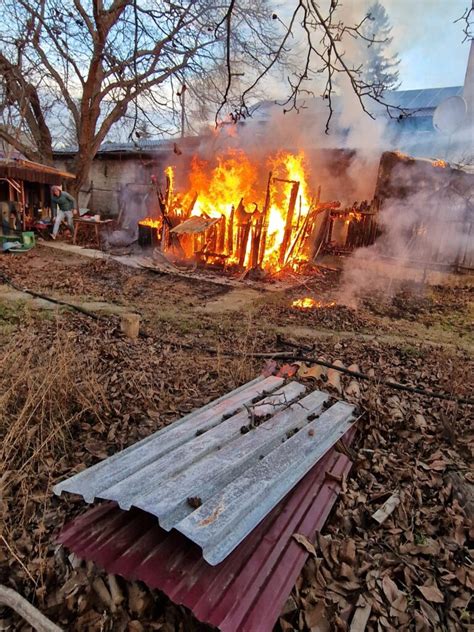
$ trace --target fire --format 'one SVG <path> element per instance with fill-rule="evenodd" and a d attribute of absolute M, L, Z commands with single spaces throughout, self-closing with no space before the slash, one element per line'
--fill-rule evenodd
<path fill-rule="evenodd" d="M 309 297 L 304 298 L 296 299 L 292 302 L 291 306 L 298 309 L 326 308 L 333 307 L 337 304 L 333 301 L 329 302 L 318 301 L 314 299 Z"/>
<path fill-rule="evenodd" d="M 307 297 L 306 298 L 296 299 L 292 302 L 292 307 L 302 309 L 309 309 L 317 306 L 316 300 L 311 298 Z"/>
<path fill-rule="evenodd" d="M 213 165 L 196 157 L 191 162 L 188 192 L 173 197 L 173 214 L 183 219 L 194 216 L 221 219 L 207 240 L 201 238 L 201 253 L 206 247 L 210 256 L 217 255 L 226 258 L 226 264 L 236 264 L 242 267 L 258 267 L 275 272 L 285 267 L 293 268 L 308 260 L 308 253 L 304 252 L 303 244 L 312 227 L 308 214 L 315 215 L 316 207 L 309 192 L 308 175 L 303 152 L 296 154 L 281 152 L 269 158 L 266 165 L 266 173 L 241 150 L 232 149 L 216 157 Z M 189 252 L 189 239 L 183 239 L 183 251 Z M 193 247 L 196 252 L 196 237 L 193 241 Z"/>
<path fill-rule="evenodd" d="M 154 219 L 150 217 L 147 217 L 140 221 L 139 222 L 140 225 L 147 226 L 153 228 L 160 229 L 162 224 L 161 220 L 157 219 Z"/>
<path fill-rule="evenodd" d="M 432 166 L 436 167 L 445 168 L 449 165 L 448 164 L 446 161 L 440 159 L 432 161 Z"/>

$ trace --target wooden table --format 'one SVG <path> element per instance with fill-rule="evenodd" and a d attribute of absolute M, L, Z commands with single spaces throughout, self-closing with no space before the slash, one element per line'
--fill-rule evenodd
<path fill-rule="evenodd" d="M 101 246 L 101 229 L 114 221 L 115 220 L 110 219 L 104 220 L 98 220 L 86 218 L 73 217 L 73 222 L 74 226 L 73 239 L 73 244 L 76 244 L 77 237 L 80 227 L 93 227 L 94 229 L 97 245 L 99 249 Z"/>

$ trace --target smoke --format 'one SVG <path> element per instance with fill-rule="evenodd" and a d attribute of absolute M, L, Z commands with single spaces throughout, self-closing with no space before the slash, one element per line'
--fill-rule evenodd
<path fill-rule="evenodd" d="M 386 174 L 381 193 L 388 196 L 383 200 L 379 216 L 380 235 L 372 246 L 356 250 L 345 267 L 338 301 L 351 307 L 355 308 L 362 297 L 374 291 L 382 291 L 388 298 L 395 293 L 400 282 L 415 278 L 423 286 L 429 270 L 445 270 L 453 266 L 472 266 L 474 262 L 474 246 L 471 233 L 474 229 L 472 222 L 474 195 L 473 186 L 474 174 L 444 166 L 434 166 L 430 160 L 419 159 L 407 161 L 400 160 L 390 172 L 385 162 Z"/>
<path fill-rule="evenodd" d="M 242 150 L 259 169 L 260 187 L 263 195 L 268 171 L 267 158 L 279 151 L 304 152 L 310 172 L 310 189 L 315 192 L 321 186 L 321 201 L 339 200 L 342 206 L 352 206 L 354 201 L 371 200 L 375 194 L 381 154 L 391 148 L 389 126 L 385 111 L 368 98 L 362 103 L 374 118 L 365 112 L 347 76 L 340 74 L 334 86 L 333 113 L 328 132 L 325 127 L 329 115 L 327 99 L 323 98 L 324 82 L 313 80 L 309 85 L 315 96 L 298 99 L 297 108 L 285 113 L 284 107 L 270 100 L 262 102 L 255 108 L 253 117 L 236 126 L 224 126 L 219 132 L 211 131 L 201 142 L 199 146 L 174 157 L 177 190 L 186 190 L 191 154 L 215 164 L 216 157 L 232 150 Z M 470 225 L 466 220 L 468 209 L 473 207 L 467 192 L 459 183 L 464 179 L 449 169 L 438 179 L 430 175 L 431 165 L 425 165 L 421 171 L 408 172 L 404 167 L 391 173 L 392 192 L 381 192 L 384 198 L 379 220 L 381 233 L 372 247 L 358 249 L 347 261 L 339 301 L 354 306 L 359 296 L 367 290 L 380 289 L 388 293 L 394 289 L 393 277 L 406 278 L 408 264 L 418 270 L 421 279 L 428 265 L 469 259 Z M 345 57 L 353 67 L 363 64 L 368 47 L 359 40 L 347 36 L 344 41 Z M 341 5 L 340 20 L 347 24 L 358 24 L 372 3 L 367 1 Z M 384 3 L 390 15 L 396 3 L 391 0 Z M 400 196 L 396 188 L 405 190 Z M 394 42 L 405 40 L 396 36 Z M 273 84 L 273 93 L 279 92 Z"/>
<path fill-rule="evenodd" d="M 323 95 L 326 80 L 324 73 L 304 84 L 309 94 L 298 99 L 295 108 L 291 109 L 292 104 L 282 105 L 283 99 L 270 100 L 259 103 L 254 109 L 252 117 L 233 129 L 229 135 L 227 128 L 202 142 L 199 153 L 202 158 L 212 162 L 216 155 L 230 149 L 242 149 L 257 165 L 265 164 L 266 158 L 281 150 L 305 153 L 309 167 L 311 188 L 315 191 L 321 187 L 323 201 L 339 200 L 343 206 L 350 206 L 356 201 L 372 199 L 375 187 L 380 153 L 387 148 L 387 120 L 379 105 L 368 99 L 364 99 L 364 105 L 373 118 L 364 109 L 347 76 L 338 73 L 333 77 L 332 112 L 328 130 L 325 126 L 330 115 L 329 102 Z M 368 55 L 367 42 L 346 34 L 341 44 L 348 66 L 355 68 L 364 65 L 364 60 Z M 349 25 L 360 23 L 369 10 L 372 0 L 364 0 L 350 3 L 341 3 L 338 9 L 338 19 L 343 23 Z M 305 55 L 305 33 L 296 31 L 292 43 L 293 52 L 300 50 L 299 68 L 303 68 Z M 268 87 L 271 94 L 282 97 L 288 89 L 288 82 L 274 77 Z M 262 185 L 266 178 L 262 173 Z"/>

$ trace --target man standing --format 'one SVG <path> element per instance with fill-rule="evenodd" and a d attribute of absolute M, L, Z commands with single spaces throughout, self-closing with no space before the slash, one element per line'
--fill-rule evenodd
<path fill-rule="evenodd" d="M 74 199 L 71 195 L 64 191 L 61 191 L 61 188 L 57 186 L 53 186 L 51 190 L 52 194 L 51 198 L 52 202 L 52 210 L 56 212 L 56 217 L 52 234 L 52 238 L 55 239 L 59 230 L 60 225 L 65 217 L 71 230 L 73 230 L 73 213 L 76 209 L 76 204 Z"/>

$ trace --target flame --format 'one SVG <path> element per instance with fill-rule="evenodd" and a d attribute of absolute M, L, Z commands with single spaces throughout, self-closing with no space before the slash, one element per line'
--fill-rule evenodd
<path fill-rule="evenodd" d="M 139 222 L 140 225 L 147 226 L 153 228 L 160 229 L 162 224 L 161 220 L 159 219 L 154 219 L 150 217 L 148 217 L 141 220 Z"/>
<path fill-rule="evenodd" d="M 301 236 L 304 220 L 313 207 L 309 193 L 307 169 L 303 152 L 296 154 L 281 152 L 269 158 L 265 167 L 274 174 L 270 184 L 268 205 L 265 213 L 268 171 L 264 173 L 241 149 L 231 149 L 217 156 L 213 165 L 194 156 L 191 165 L 188 190 L 174 206 L 189 210 L 190 215 L 224 219 L 219 230 L 227 233 L 220 241 L 224 246 L 227 263 L 242 263 L 241 253 L 237 251 L 243 228 L 246 224 L 250 226 L 243 265 L 249 265 L 252 252 L 252 237 L 260 228 L 264 234 L 264 252 L 258 252 L 258 263 L 266 270 L 277 271 L 288 265 L 295 267 L 307 259 L 307 255 L 301 253 L 297 243 L 297 237 Z M 287 220 L 288 210 L 294 183 L 298 183 L 298 192 L 294 205 L 291 221 Z"/>
<path fill-rule="evenodd" d="M 227 266 L 236 264 L 240 268 L 261 268 L 272 273 L 287 270 L 296 270 L 308 261 L 311 254 L 310 236 L 313 232 L 318 212 L 323 209 L 335 210 L 340 207 L 340 202 L 317 202 L 310 188 L 309 171 L 304 152 L 295 153 L 280 151 L 268 157 L 266 161 L 256 162 L 240 149 L 229 148 L 207 161 L 194 155 L 191 163 L 184 192 L 181 182 L 176 188 L 174 169 L 170 166 L 166 168 L 165 214 L 173 228 L 192 217 L 219 219 L 204 230 L 191 230 L 190 226 L 179 234 L 179 242 L 165 239 L 166 248 L 175 248 L 180 256 L 190 257 L 202 262 Z M 349 213 L 345 212 L 343 216 L 346 221 L 359 221 L 363 216 L 354 209 Z M 139 223 L 159 229 L 163 222 L 149 217 Z M 312 307 L 325 307 L 333 305 L 316 302 Z"/>
<path fill-rule="evenodd" d="M 449 165 L 448 164 L 446 161 L 440 159 L 432 161 L 432 166 L 436 167 L 445 168 Z"/>
<path fill-rule="evenodd" d="M 314 299 L 309 297 L 304 298 L 296 299 L 292 302 L 291 306 L 298 309 L 326 308 L 333 307 L 336 305 L 335 301 L 328 302 L 318 301 Z"/>
<path fill-rule="evenodd" d="M 307 309 L 311 308 L 316 307 L 316 303 L 315 299 L 314 299 L 307 297 L 306 298 L 296 299 L 292 302 L 292 307 L 302 309 Z"/>

